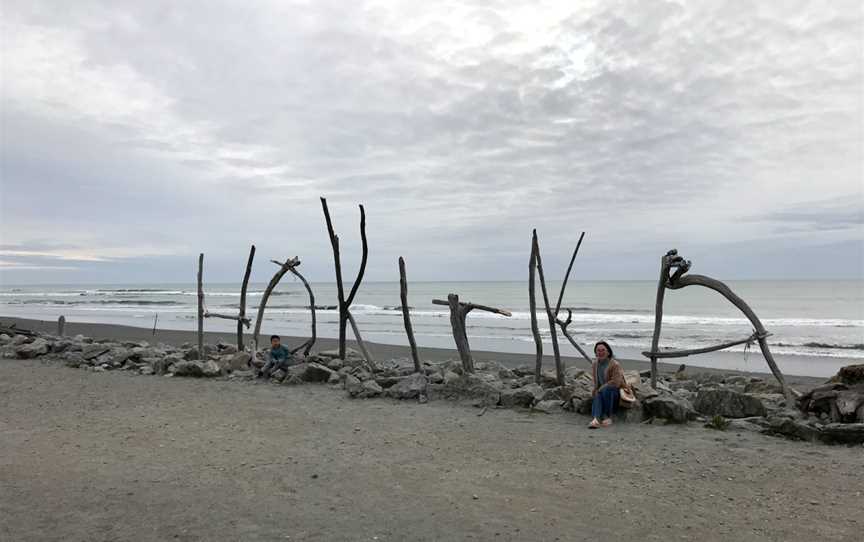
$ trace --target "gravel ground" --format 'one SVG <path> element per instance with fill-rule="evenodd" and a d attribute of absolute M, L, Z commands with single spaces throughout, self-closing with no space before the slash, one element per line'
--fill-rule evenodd
<path fill-rule="evenodd" d="M 93 373 L 41 362 L 2 359 L 0 363 L 0 541 L 53 540 L 544 540 L 863 540 L 864 449 L 792 442 L 756 434 L 712 431 L 692 424 L 688 427 L 629 424 L 590 432 L 582 415 L 549 415 L 507 410 L 482 410 L 437 400 L 424 405 L 388 400 L 351 400 L 323 385 L 287 386 L 257 383 L 135 376 L 124 372 Z"/>

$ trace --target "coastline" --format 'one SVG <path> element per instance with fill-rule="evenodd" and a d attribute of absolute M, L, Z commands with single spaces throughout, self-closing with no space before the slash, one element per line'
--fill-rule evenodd
<path fill-rule="evenodd" d="M 159 342 L 176 346 L 186 342 L 193 343 L 197 342 L 197 331 L 156 328 L 155 336 L 152 329 L 114 324 L 75 322 L 65 322 L 65 334 L 72 336 L 79 334 L 98 339 L 145 341 L 155 344 Z M 534 364 L 534 356 L 520 353 L 507 353 L 471 349 L 475 361 L 496 361 L 509 368 Z M 378 359 L 406 359 L 411 356 L 407 341 L 404 346 L 365 341 L 372 355 Z M 15 324 L 19 328 L 48 333 L 56 333 L 57 325 L 56 321 L 39 320 L 0 316 L 0 323 L 7 325 Z M 456 349 L 419 347 L 421 361 L 436 362 L 459 358 Z M 728 369 L 692 366 L 688 365 L 688 369 L 693 372 L 715 374 L 739 374 L 773 378 L 766 365 L 764 371 L 743 371 Z M 792 387 L 810 387 L 826 381 L 823 377 L 787 375 L 786 380 Z M 205 331 L 205 342 L 211 344 L 221 342 L 234 345 L 237 335 L 233 332 L 223 332 Z M 624 358 L 618 358 L 626 370 L 646 371 L 650 369 L 650 362 Z M 335 338 L 320 338 L 316 340 L 313 352 L 338 348 L 338 342 Z M 562 356 L 562 362 L 567 366 L 587 368 L 587 363 L 584 359 L 570 356 Z M 681 363 L 667 363 L 659 362 L 658 367 L 661 374 L 672 374 Z M 282 341 L 290 346 L 300 344 L 309 337 L 282 336 Z M 544 354 L 543 365 L 545 369 L 551 369 L 555 366 L 553 356 Z M 348 346 L 356 348 L 354 340 L 347 340 Z M 246 333 L 246 341 L 251 341 L 251 334 Z M 686 364 L 686 357 L 680 361 Z M 262 337 L 270 334 L 262 332 Z"/>

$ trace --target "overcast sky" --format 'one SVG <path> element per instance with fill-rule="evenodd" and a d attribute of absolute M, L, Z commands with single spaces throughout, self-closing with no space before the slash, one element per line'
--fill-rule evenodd
<path fill-rule="evenodd" d="M 547 274 L 561 275 L 581 229 L 587 231 L 575 278 L 656 279 L 659 256 L 672 246 L 694 261 L 694 271 L 725 278 L 861 277 L 864 272 L 864 20 L 860 1 L 784 2 L 523 2 L 199 1 L 2 1 L 2 190 L 0 194 L 0 283 L 193 281 L 198 252 L 205 252 L 207 280 L 240 282 L 250 242 L 259 246 L 254 278 L 265 281 L 275 269 L 268 259 L 299 255 L 311 280 L 333 281 L 332 258 L 318 196 L 327 196 L 351 277 L 359 259 L 358 202 L 367 208 L 371 280 L 397 279 L 397 257 L 406 256 L 410 280 L 525 279 L 532 227 L 538 228 Z"/>

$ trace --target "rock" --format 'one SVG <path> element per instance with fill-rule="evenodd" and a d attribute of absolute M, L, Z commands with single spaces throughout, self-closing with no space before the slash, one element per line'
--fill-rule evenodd
<path fill-rule="evenodd" d="M 15 354 L 20 359 L 30 359 L 47 354 L 50 348 L 48 342 L 41 338 L 37 338 L 33 342 L 24 344 L 17 345 L 15 348 Z"/>
<path fill-rule="evenodd" d="M 184 352 L 183 359 L 189 361 L 193 360 L 197 360 L 201 357 L 197 348 L 198 347 L 192 347 Z"/>
<path fill-rule="evenodd" d="M 841 421 L 848 422 L 852 422 L 856 421 L 857 413 L 860 407 L 864 407 L 864 390 L 851 389 L 847 390 L 838 391 L 835 401 L 836 407 Z"/>
<path fill-rule="evenodd" d="M 222 369 L 220 365 L 214 361 L 211 360 L 204 363 L 202 368 L 203 376 L 208 377 L 217 377 L 222 375 Z"/>
<path fill-rule="evenodd" d="M 373 380 L 366 380 L 361 385 L 361 390 L 358 397 L 367 398 L 375 397 L 381 394 L 384 390 Z"/>
<path fill-rule="evenodd" d="M 247 352 L 238 352 L 231 356 L 226 368 L 232 371 L 240 371 L 249 369 L 249 364 L 251 360 L 251 354 Z"/>
<path fill-rule="evenodd" d="M 83 359 L 88 361 L 93 360 L 106 353 L 110 351 L 110 347 L 100 344 L 92 344 L 83 348 L 82 353 Z"/>
<path fill-rule="evenodd" d="M 289 374 L 288 372 L 282 369 L 277 369 L 270 374 L 270 380 L 272 381 L 281 383 L 281 382 L 285 381 Z M 297 375 L 290 375 L 291 378 L 296 379 L 300 383 L 302 383 L 302 379 Z M 293 382 L 286 382 L 290 384 Z"/>
<path fill-rule="evenodd" d="M 235 354 L 238 352 L 236 345 L 219 343 L 216 346 L 216 347 L 220 355 Z"/>
<path fill-rule="evenodd" d="M 502 390 L 500 396 L 500 405 L 506 408 L 521 407 L 530 407 L 543 398 L 545 391 L 539 384 L 530 384 L 521 388 Z"/>
<path fill-rule="evenodd" d="M 341 382 L 341 377 L 339 373 L 334 371 L 335 372 L 332 372 L 328 380 L 328 384 L 340 384 Z"/>
<path fill-rule="evenodd" d="M 306 382 L 321 382 L 325 383 L 329 381 L 331 375 L 335 372 L 323 365 L 318 363 L 304 363 L 306 362 L 288 366 L 287 373 L 291 376 L 295 376 Z"/>
<path fill-rule="evenodd" d="M 839 370 L 836 376 L 832 379 L 843 383 L 849 385 L 864 384 L 864 364 L 859 364 L 855 365 L 851 365 L 843 367 Z"/>
<path fill-rule="evenodd" d="M 9 343 L 13 339 L 8 335 L 4 333 L 3 333 L 1 334 L 0 335 L 0 345 L 4 345 Z"/>
<path fill-rule="evenodd" d="M 290 375 L 282 381 L 282 384 L 287 385 L 299 385 L 304 383 L 304 381 L 299 377 L 295 375 Z"/>
<path fill-rule="evenodd" d="M 154 374 L 159 375 L 163 375 L 167 373 L 171 364 L 175 361 L 173 357 L 165 357 L 163 358 L 156 358 L 151 364 L 152 369 Z"/>
<path fill-rule="evenodd" d="M 563 411 L 562 406 L 562 400 L 543 400 L 535 404 L 532 408 L 533 410 L 549 414 Z"/>
<path fill-rule="evenodd" d="M 193 377 L 199 377 L 203 376 L 203 365 L 196 361 L 179 361 L 173 365 L 173 372 L 174 376 Z"/>
<path fill-rule="evenodd" d="M 544 401 L 551 400 L 556 400 L 559 402 L 571 399 L 573 390 L 572 386 L 566 386 L 562 387 L 557 387 L 546 389 L 538 400 Z"/>
<path fill-rule="evenodd" d="M 422 394 L 426 394 L 428 381 L 425 375 L 420 373 L 415 373 L 406 377 L 387 389 L 385 395 L 391 397 L 398 399 L 412 399 L 417 398 Z"/>
<path fill-rule="evenodd" d="M 343 360 L 336 358 L 324 358 L 327 360 L 326 363 L 322 363 L 333 371 L 337 371 L 342 368 L 344 364 Z"/>
<path fill-rule="evenodd" d="M 344 385 L 343 383 L 345 389 L 348 393 L 350 397 L 355 397 L 362 392 L 362 382 L 358 379 L 352 375 L 349 374 L 345 376 Z"/>
<path fill-rule="evenodd" d="M 498 404 L 502 387 L 502 382 L 495 380 L 486 380 L 474 374 L 458 375 L 448 370 L 444 375 L 444 384 L 430 386 L 430 391 L 450 400 L 469 399 L 473 400 L 476 406 L 494 406 Z"/>
<path fill-rule="evenodd" d="M 689 401 L 672 396 L 657 396 L 646 399 L 643 404 L 643 408 L 646 416 L 665 419 L 677 423 L 682 423 L 696 418 L 696 413 Z"/>
<path fill-rule="evenodd" d="M 29 339 L 27 336 L 23 335 L 16 335 L 12 338 L 11 343 L 14 347 L 15 346 L 21 345 L 27 343 Z"/>
<path fill-rule="evenodd" d="M 698 390 L 698 383 L 692 380 L 673 380 L 668 383 L 668 387 L 673 391 L 684 390 L 694 392 Z"/>
<path fill-rule="evenodd" d="M 744 390 L 745 393 L 765 394 L 772 394 L 777 393 L 782 394 L 782 387 L 777 382 L 766 382 L 765 380 L 757 378 L 751 378 L 751 380 L 745 385 Z"/>
<path fill-rule="evenodd" d="M 766 409 L 762 401 L 753 396 L 726 389 L 699 390 L 694 406 L 698 412 L 709 416 L 718 415 L 728 418 L 743 418 L 766 415 Z"/>
<path fill-rule="evenodd" d="M 79 368 L 84 362 L 83 357 L 80 352 L 67 352 L 64 356 L 66 366 L 72 368 Z"/>
<path fill-rule="evenodd" d="M 641 423 L 644 419 L 644 411 L 641 404 L 637 401 L 634 405 L 629 408 L 620 408 L 615 415 L 616 420 L 620 423 Z"/>
<path fill-rule="evenodd" d="M 146 365 L 139 368 L 139 374 L 147 376 L 155 374 L 154 373 L 153 369 L 150 365 Z"/>
<path fill-rule="evenodd" d="M 440 384 L 444 382 L 444 375 L 440 372 L 436 371 L 427 375 L 431 384 Z"/>
<path fill-rule="evenodd" d="M 500 406 L 506 408 L 523 407 L 527 408 L 533 405 L 535 398 L 532 392 L 523 388 L 509 389 L 501 390 L 499 402 Z"/>

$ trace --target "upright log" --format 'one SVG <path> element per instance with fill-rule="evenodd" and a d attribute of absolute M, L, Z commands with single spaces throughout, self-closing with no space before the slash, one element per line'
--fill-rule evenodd
<path fill-rule="evenodd" d="M 350 307 L 358 290 L 364 274 L 368 256 L 368 246 L 365 227 L 365 211 L 363 205 L 359 205 L 361 217 L 360 228 L 362 247 L 362 254 L 360 267 L 356 278 L 347 298 L 345 297 L 341 266 L 341 262 L 338 236 L 335 234 L 326 199 L 321 197 L 322 206 L 334 256 L 334 264 L 337 286 L 337 295 L 339 311 L 339 357 L 345 360 L 345 351 L 346 329 Z"/>
<path fill-rule="evenodd" d="M 410 347 L 412 358 L 414 364 L 415 372 L 421 372 L 421 366 L 416 343 L 413 331 L 413 327 L 410 318 L 407 296 L 407 284 L 406 271 L 404 259 L 400 256 L 398 261 L 399 265 L 400 279 L 400 298 L 404 324 Z"/>
<path fill-rule="evenodd" d="M 536 249 L 532 236 L 531 253 L 529 260 L 529 279 L 528 283 L 529 293 L 529 308 L 532 333 L 535 345 L 535 382 L 539 384 L 541 380 L 543 349 L 542 338 L 540 334 L 536 310 L 536 290 L 535 284 L 536 266 Z"/>
<path fill-rule="evenodd" d="M 58 319 L 58 330 L 57 334 L 62 337 L 64 335 L 65 321 L 65 316 L 61 315 Z"/>
<path fill-rule="evenodd" d="M 559 386 L 565 386 L 565 376 L 558 343 L 556 329 L 556 317 L 550 304 L 543 271 L 542 262 L 536 230 L 533 231 L 533 239 L 534 249 L 536 253 L 536 261 L 537 271 L 541 285 L 541 289 L 548 318 L 553 350 L 557 379 Z"/>
<path fill-rule="evenodd" d="M 657 352 L 659 345 L 659 340 L 661 331 L 666 282 L 668 277 L 669 265 L 669 255 L 667 254 L 661 258 L 660 275 L 656 296 L 655 307 L 655 319 L 652 339 L 651 352 Z M 650 356 L 651 386 L 656 389 L 658 368 L 656 355 Z"/>
<path fill-rule="evenodd" d="M 198 347 L 199 359 L 203 359 L 203 332 L 204 310 L 203 274 L 203 264 L 204 254 L 200 252 L 198 263 L 197 288 L 198 306 Z"/>
<path fill-rule="evenodd" d="M 472 310 L 476 309 L 509 317 L 513 315 L 509 311 L 502 309 L 471 303 L 460 302 L 458 295 L 450 293 L 447 300 L 433 299 L 432 303 L 436 305 L 442 305 L 449 306 L 450 310 L 450 320 L 455 342 L 462 362 L 463 370 L 468 373 L 473 373 L 475 370 L 468 340 L 466 328 L 466 318 L 468 313 Z"/>
<path fill-rule="evenodd" d="M 256 249 L 254 245 L 252 245 L 250 251 L 244 276 L 241 288 L 240 304 L 239 309 L 239 317 L 237 323 L 237 347 L 239 352 L 244 351 L 243 330 L 243 320 L 245 319 L 246 307 L 246 298 L 248 285 L 250 278 L 253 261 Z"/>

